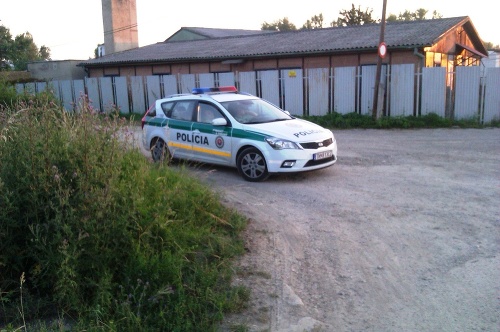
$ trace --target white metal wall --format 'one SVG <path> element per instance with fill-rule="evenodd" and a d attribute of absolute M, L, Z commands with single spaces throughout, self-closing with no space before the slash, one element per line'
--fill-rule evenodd
<path fill-rule="evenodd" d="M 328 91 L 330 75 L 329 74 L 330 70 L 327 68 L 320 68 L 316 69 L 307 69 L 308 95 L 308 109 L 307 107 L 308 115 L 316 116 L 328 114 Z"/>
<path fill-rule="evenodd" d="M 155 100 L 163 98 L 162 97 L 160 85 L 160 76 L 156 75 L 152 76 L 147 76 L 146 78 L 147 94 L 147 105 L 151 105 L 153 104 Z"/>
<path fill-rule="evenodd" d="M 334 87 L 333 110 L 338 113 L 342 114 L 346 114 L 351 113 L 356 111 L 356 67 L 339 67 L 334 69 Z"/>
<path fill-rule="evenodd" d="M 361 66 L 360 85 L 361 86 L 360 91 L 360 102 L 361 108 L 360 113 L 364 115 L 372 115 L 373 105 L 374 89 L 376 73 L 376 66 L 371 65 L 369 66 Z"/>
<path fill-rule="evenodd" d="M 211 87 L 215 86 L 214 82 L 215 82 L 214 74 L 212 73 L 207 73 L 203 74 L 199 74 L 198 76 L 199 80 L 199 86 L 202 87 Z"/>
<path fill-rule="evenodd" d="M 17 93 L 34 93 L 50 89 L 69 111 L 74 109 L 85 90 L 92 107 L 105 112 L 116 106 L 124 113 L 143 113 L 152 102 L 157 98 L 179 93 L 191 92 L 193 86 L 218 84 L 222 86 L 236 85 L 240 91 L 256 95 L 286 109 L 295 115 L 324 115 L 333 111 L 343 114 L 353 113 L 371 114 L 376 66 L 334 68 L 332 76 L 330 68 L 319 68 L 303 71 L 299 69 L 275 70 L 255 72 L 194 74 L 178 75 L 120 77 L 87 78 L 84 80 L 40 82 L 15 85 Z M 421 76 L 421 87 L 412 65 L 390 65 L 390 75 L 383 66 L 381 82 L 390 82 L 387 88 L 385 110 L 392 116 L 423 115 L 435 113 L 441 116 L 452 114 L 455 119 L 474 118 L 482 122 L 488 122 L 500 119 L 500 68 L 487 68 L 482 79 L 480 67 L 457 67 L 457 73 L 446 73 L 444 68 L 423 68 Z M 456 85 L 447 89 L 446 82 L 450 78 Z M 444 112 L 447 106 L 451 106 L 451 113 Z M 448 105 L 447 99 L 454 100 L 454 104 Z"/>
<path fill-rule="evenodd" d="M 87 89 L 87 95 L 89 103 L 92 107 L 99 110 L 101 109 L 99 92 L 98 79 L 96 78 L 86 78 L 85 81 Z"/>
<path fill-rule="evenodd" d="M 486 72 L 485 87 L 484 117 L 484 122 L 488 123 L 493 120 L 500 121 L 500 67 L 496 68 L 488 68 Z"/>
<path fill-rule="evenodd" d="M 283 102 L 280 106 L 294 115 L 302 116 L 304 107 L 303 88 L 303 72 L 301 68 L 296 70 L 282 70 L 281 73 L 282 81 L 282 85 L 284 90 L 283 97 Z"/>
<path fill-rule="evenodd" d="M 253 95 L 257 95 L 256 84 L 256 72 L 241 72 L 237 75 L 239 86 L 239 90 L 243 92 L 252 94 Z"/>
<path fill-rule="evenodd" d="M 110 77 L 101 77 L 100 79 L 99 77 L 102 102 L 102 111 L 107 113 L 108 112 L 113 109 L 114 109 L 114 98 L 113 93 L 112 78 Z"/>
<path fill-rule="evenodd" d="M 73 110 L 73 101 L 74 99 L 72 91 L 72 85 L 70 80 L 62 80 L 64 81 L 60 81 L 61 100 L 65 109 Z"/>
<path fill-rule="evenodd" d="M 217 74 L 218 78 L 219 86 L 234 86 L 235 84 L 235 75 L 233 72 L 229 72 L 227 73 L 219 73 Z"/>
<path fill-rule="evenodd" d="M 143 77 L 139 76 L 130 76 L 131 81 L 132 107 L 133 113 L 142 113 L 146 111 L 149 106 L 146 106 L 144 83 Z"/>
<path fill-rule="evenodd" d="M 422 87 L 421 110 L 421 115 L 426 115 L 432 113 L 434 113 L 442 117 L 446 116 L 445 115 L 446 93 L 446 68 L 442 67 L 436 68 L 423 68 L 422 73 Z"/>
<path fill-rule="evenodd" d="M 261 91 L 261 97 L 271 103 L 278 106 L 280 105 L 279 86 L 279 72 L 276 70 L 268 70 L 266 71 L 260 71 L 257 73 L 257 77 L 260 83 Z"/>
<path fill-rule="evenodd" d="M 167 96 L 175 94 L 178 92 L 177 81 L 176 77 L 173 75 L 162 75 L 163 89 L 163 96 Z"/>
<path fill-rule="evenodd" d="M 127 114 L 131 113 L 130 112 L 129 101 L 128 95 L 129 96 L 127 85 L 127 78 L 125 77 L 116 77 L 114 78 L 115 84 L 116 104 L 120 111 L 120 113 Z"/>
<path fill-rule="evenodd" d="M 77 103 L 81 102 L 81 100 L 85 98 L 86 94 L 85 91 L 85 87 L 84 80 L 82 79 L 78 80 L 71 81 L 73 82 L 74 97 L 75 103 Z"/>
<path fill-rule="evenodd" d="M 414 115 L 414 64 L 405 64 L 403 65 L 391 66 L 390 95 L 389 99 L 390 101 L 390 116 L 407 116 Z"/>
<path fill-rule="evenodd" d="M 191 93 L 192 89 L 196 87 L 195 78 L 196 80 L 195 74 L 184 74 L 180 76 L 180 89 L 179 93 Z"/>
<path fill-rule="evenodd" d="M 37 82 L 35 83 L 36 89 L 37 92 L 41 92 L 45 91 L 47 87 L 47 83 L 45 82 Z"/>
<path fill-rule="evenodd" d="M 456 67 L 456 87 L 455 94 L 454 117 L 456 119 L 468 119 L 478 117 L 479 96 L 480 86 L 480 67 L 475 66 L 473 67 Z"/>
<path fill-rule="evenodd" d="M 59 81 L 52 81 L 51 84 L 51 89 L 56 97 L 57 98 L 61 99 L 61 94 L 59 86 Z M 99 100 L 98 98 L 97 100 Z"/>

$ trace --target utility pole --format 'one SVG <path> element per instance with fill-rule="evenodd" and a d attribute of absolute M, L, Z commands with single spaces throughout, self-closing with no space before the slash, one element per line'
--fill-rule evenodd
<path fill-rule="evenodd" d="M 381 72 L 382 60 L 386 53 L 386 46 L 384 41 L 385 37 L 386 12 L 386 6 L 387 0 L 383 0 L 383 8 L 381 26 L 380 36 L 378 48 L 378 57 L 375 82 L 374 91 L 373 105 L 372 112 L 372 116 L 374 120 L 378 120 L 378 110 L 379 90 L 381 83 L 380 84 Z"/>

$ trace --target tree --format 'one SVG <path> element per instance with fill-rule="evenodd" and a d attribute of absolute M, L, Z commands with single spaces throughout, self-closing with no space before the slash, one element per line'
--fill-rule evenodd
<path fill-rule="evenodd" d="M 487 42 L 483 41 L 483 43 L 486 49 L 489 50 L 500 50 L 500 44 L 495 45 L 491 42 Z"/>
<path fill-rule="evenodd" d="M 398 17 L 394 14 L 390 14 L 386 20 L 386 21 L 390 22 L 395 21 L 410 21 L 425 20 L 427 15 L 428 11 L 423 8 L 420 8 L 413 12 L 408 11 L 410 10 L 406 10 L 402 13 L 399 13 Z M 441 18 L 442 18 L 442 15 L 438 13 L 438 12 L 434 10 L 432 14 L 432 19 Z"/>
<path fill-rule="evenodd" d="M 42 45 L 39 49 L 35 43 L 34 43 L 32 35 L 28 32 L 18 35 L 13 39 L 8 28 L 2 25 L 0 28 L 0 70 L 10 70 L 11 68 L 10 64 L 12 64 L 15 70 L 26 70 L 28 62 L 34 61 L 49 60 L 50 58 L 50 48 Z"/>
<path fill-rule="evenodd" d="M 343 26 L 360 25 L 372 23 L 377 23 L 377 20 L 373 19 L 372 16 L 373 9 L 368 9 L 362 11 L 359 5 L 357 9 L 353 3 L 351 10 L 341 10 L 339 13 L 340 15 L 336 21 L 331 22 L 331 27 L 338 26 Z"/>
<path fill-rule="evenodd" d="M 405 12 L 399 14 L 398 19 L 400 21 L 413 21 L 417 20 L 417 18 L 416 13 L 413 13 L 407 10 L 405 10 Z M 425 17 L 425 12 L 424 14 L 424 19 Z M 420 19 L 422 19 L 421 17 Z"/>
<path fill-rule="evenodd" d="M 44 60 L 49 60 L 50 58 L 50 48 L 49 48 L 44 45 L 42 45 L 39 50 L 39 56 Z"/>
<path fill-rule="evenodd" d="M 284 19 L 279 19 L 279 20 L 272 23 L 270 23 L 264 22 L 261 26 L 261 30 L 282 31 L 286 31 L 297 30 L 296 26 L 292 23 L 291 23 L 287 17 L 282 18 Z"/>
<path fill-rule="evenodd" d="M 394 14 L 389 14 L 386 19 L 386 22 L 393 22 L 398 21 L 398 17 Z"/>
<path fill-rule="evenodd" d="M 438 19 L 443 17 L 444 16 L 435 10 L 433 12 L 432 19 Z"/>
<path fill-rule="evenodd" d="M 11 51 L 12 43 L 13 43 L 11 33 L 10 35 L 10 30 L 6 28 L 2 25 L 1 27 L 0 25 L 0 71 L 3 70 L 7 70 L 9 67 L 9 55 Z"/>
<path fill-rule="evenodd" d="M 301 29 L 318 29 L 323 28 L 324 18 L 323 20 L 323 15 L 321 12 L 319 15 L 315 15 L 305 22 Z"/>
<path fill-rule="evenodd" d="M 367 8 L 363 11 L 359 5 L 357 9 L 353 3 L 350 10 L 341 10 L 339 13 L 340 15 L 337 20 L 330 23 L 330 27 L 357 25 L 361 25 L 371 23 L 376 23 L 381 22 L 372 17 L 373 10 Z M 423 8 L 419 8 L 413 12 L 406 10 L 398 15 L 390 14 L 386 17 L 386 22 L 401 21 L 406 21 L 425 20 L 429 11 Z M 264 22 L 261 26 L 261 30 L 282 31 L 296 30 L 296 27 L 286 17 L 271 23 Z M 315 15 L 305 22 L 301 28 L 302 29 L 318 29 L 323 28 L 324 22 L 323 14 L 321 12 L 319 15 Z M 441 14 L 434 10 L 432 13 L 432 19 L 442 18 Z"/>

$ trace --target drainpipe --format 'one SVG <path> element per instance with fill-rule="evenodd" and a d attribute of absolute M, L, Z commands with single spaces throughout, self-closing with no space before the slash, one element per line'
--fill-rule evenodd
<path fill-rule="evenodd" d="M 424 55 L 423 55 L 419 53 L 417 48 L 414 48 L 414 55 L 421 57 L 423 59 L 424 59 Z"/>
<path fill-rule="evenodd" d="M 413 55 L 418 56 L 420 59 L 421 57 L 420 67 L 423 68 L 425 64 L 425 55 L 422 54 L 418 52 L 418 48 L 414 48 L 414 50 Z M 419 68 L 419 72 L 421 71 Z"/>
<path fill-rule="evenodd" d="M 417 48 L 414 48 L 414 53 L 412 53 L 416 56 L 420 57 L 422 60 L 422 62 L 425 58 L 425 56 L 420 53 L 419 53 Z"/>
<path fill-rule="evenodd" d="M 425 56 L 420 53 L 419 53 L 417 48 L 414 48 L 414 50 L 413 54 L 418 57 L 421 58 L 420 67 L 418 71 L 421 74 L 423 68 L 425 64 L 424 62 L 425 60 Z M 421 115 L 420 105 L 420 101 L 419 97 L 417 97 L 416 114 L 417 115 Z M 421 75 L 417 75 L 417 86 L 420 90 L 420 79 Z"/>

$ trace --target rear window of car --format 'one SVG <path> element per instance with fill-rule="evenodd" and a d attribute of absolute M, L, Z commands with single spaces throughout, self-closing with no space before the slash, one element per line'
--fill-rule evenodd
<path fill-rule="evenodd" d="M 193 121 L 193 114 L 195 109 L 196 101 L 188 100 L 184 100 L 182 101 L 178 101 L 169 105 L 170 107 L 169 111 L 166 113 L 167 117 L 178 120 Z"/>
<path fill-rule="evenodd" d="M 167 117 L 170 117 L 171 112 L 174 104 L 174 102 L 165 102 L 161 104 L 161 107 L 164 113 Z"/>

